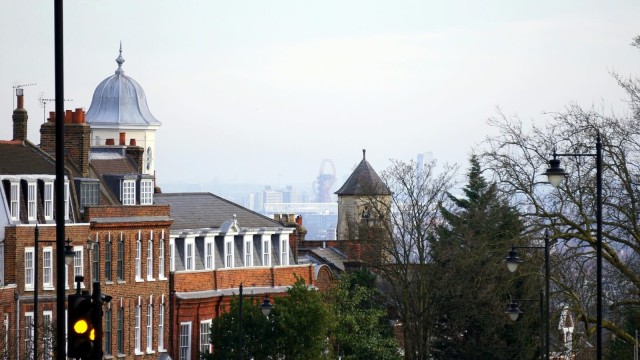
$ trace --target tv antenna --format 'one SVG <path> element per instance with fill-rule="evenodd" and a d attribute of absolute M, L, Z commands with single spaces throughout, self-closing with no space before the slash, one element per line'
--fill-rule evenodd
<path fill-rule="evenodd" d="M 12 100 L 12 110 L 15 109 L 15 97 L 14 97 L 16 89 L 22 88 L 28 86 L 33 86 L 37 84 L 35 83 L 31 83 L 21 84 L 20 85 L 18 81 L 15 81 L 13 86 L 12 87 L 12 96 L 11 94 Z"/>
<path fill-rule="evenodd" d="M 40 105 L 43 109 L 43 123 L 46 122 L 46 104 L 49 102 L 54 102 L 55 100 L 56 99 L 48 98 L 44 98 L 44 92 L 41 92 L 38 100 L 39 100 Z M 73 101 L 73 99 L 63 99 L 63 101 Z"/>

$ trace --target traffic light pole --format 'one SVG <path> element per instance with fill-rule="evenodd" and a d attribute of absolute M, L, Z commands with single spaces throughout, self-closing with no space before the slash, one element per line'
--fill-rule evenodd
<path fill-rule="evenodd" d="M 103 356 L 102 346 L 103 334 L 102 322 L 103 312 L 102 306 L 103 304 L 102 300 L 101 287 L 99 282 L 93 282 L 92 293 L 92 325 L 95 330 L 95 334 L 94 347 L 91 356 L 91 360 L 101 360 Z"/>

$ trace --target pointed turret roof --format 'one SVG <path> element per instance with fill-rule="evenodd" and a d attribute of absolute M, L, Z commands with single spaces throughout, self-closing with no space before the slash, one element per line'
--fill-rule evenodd
<path fill-rule="evenodd" d="M 366 149 L 363 149 L 363 158 L 362 160 L 339 190 L 334 193 L 338 195 L 391 195 L 391 191 L 389 189 L 366 159 Z"/>

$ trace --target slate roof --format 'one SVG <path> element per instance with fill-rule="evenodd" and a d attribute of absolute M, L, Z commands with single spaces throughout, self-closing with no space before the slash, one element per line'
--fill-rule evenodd
<path fill-rule="evenodd" d="M 92 164 L 96 172 L 102 175 L 111 174 L 138 174 L 138 170 L 136 165 L 130 157 L 125 154 L 122 147 L 92 147 L 89 155 L 91 164 Z"/>
<path fill-rule="evenodd" d="M 284 227 L 278 222 L 211 193 L 159 193 L 154 195 L 154 204 L 163 205 L 170 205 L 170 216 L 174 221 L 170 228 L 173 230 L 186 229 L 220 228 L 225 221 L 233 220 L 234 214 L 238 223 L 242 227 L 249 228 Z"/>
<path fill-rule="evenodd" d="M 363 150 L 363 158 L 362 160 L 339 190 L 334 193 L 338 195 L 391 195 L 391 191 L 387 187 L 373 168 L 366 160 L 365 153 L 367 151 Z"/>
<path fill-rule="evenodd" d="M 344 262 L 347 261 L 347 256 L 337 249 L 332 247 L 326 248 L 320 248 L 309 250 L 307 254 L 307 259 L 314 263 L 319 264 L 326 264 L 334 267 L 342 271 L 346 270 L 345 269 Z"/>
<path fill-rule="evenodd" d="M 13 140 L 11 141 L 0 141 L 0 175 L 16 175 L 55 174 L 55 161 L 33 145 L 26 141 Z"/>

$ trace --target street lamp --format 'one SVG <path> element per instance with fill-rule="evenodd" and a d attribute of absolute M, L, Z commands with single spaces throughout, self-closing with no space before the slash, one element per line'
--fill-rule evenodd
<path fill-rule="evenodd" d="M 39 243 L 56 243 L 56 240 L 39 240 L 39 229 L 37 223 L 34 232 L 34 284 L 33 291 L 34 297 L 33 304 L 34 302 L 33 320 L 34 324 L 33 329 L 33 358 L 38 360 L 38 349 L 37 345 L 38 341 L 38 316 L 39 312 L 38 307 L 38 292 L 39 282 L 38 278 L 39 258 Z M 70 244 L 72 242 L 67 238 L 65 249 L 64 247 L 65 262 L 68 266 L 72 262 L 75 255 L 73 248 Z M 53 258 L 49 260 L 53 263 Z"/>
<path fill-rule="evenodd" d="M 520 316 L 523 312 L 518 306 L 518 302 L 536 301 L 531 299 L 512 299 L 505 312 L 512 321 L 517 321 Z M 546 351 L 546 355 L 541 354 L 541 356 L 546 356 L 545 358 L 548 360 L 549 356 L 548 328 L 547 326 L 546 333 L 546 349 L 543 343 L 544 336 L 541 336 L 540 345 L 540 349 L 542 353 L 544 347 Z M 544 318 L 544 309 L 543 304 L 544 292 L 540 291 L 539 299 L 540 309 L 540 314 L 541 318 Z M 548 323 L 548 316 L 547 318 L 547 325 Z"/>
<path fill-rule="evenodd" d="M 263 302 L 260 306 L 262 313 L 268 318 L 269 315 L 273 307 L 273 306 L 270 302 L 269 298 L 265 294 L 265 299 L 264 297 Z"/>
<path fill-rule="evenodd" d="M 549 167 L 543 175 L 547 175 L 550 183 L 556 187 L 560 185 L 561 181 L 568 175 L 560 165 L 560 160 L 556 158 L 560 156 L 595 157 L 596 165 L 596 224 L 597 228 L 596 249 L 596 308 L 597 314 L 596 325 L 597 335 L 596 344 L 597 360 L 602 360 L 603 353 L 602 338 L 602 323 L 603 319 L 602 296 L 602 165 L 603 161 L 601 136 L 598 131 L 596 138 L 596 154 L 590 153 L 579 154 L 571 153 L 559 154 L 554 151 L 553 158 L 549 160 Z"/>
<path fill-rule="evenodd" d="M 545 285 L 546 301 L 543 308 L 543 292 L 540 293 L 541 312 L 541 316 L 544 320 L 545 332 L 544 330 L 545 344 L 546 344 L 545 349 L 546 359 L 549 360 L 550 350 L 550 266 L 549 243 L 549 237 L 547 232 L 545 232 L 544 242 L 544 246 L 517 246 L 513 245 L 508 256 L 504 261 L 505 261 L 510 272 L 515 272 L 522 261 L 518 256 L 516 248 L 533 249 L 544 249 L 545 255 L 545 272 L 544 276 L 545 280 Z"/>

